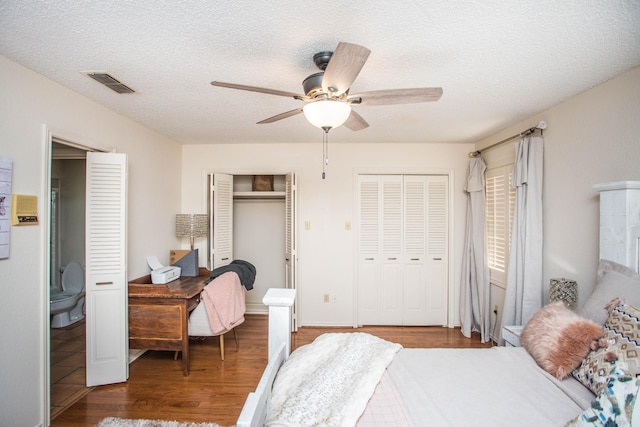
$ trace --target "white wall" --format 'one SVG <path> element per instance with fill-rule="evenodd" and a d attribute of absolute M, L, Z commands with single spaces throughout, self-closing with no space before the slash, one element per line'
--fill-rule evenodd
<path fill-rule="evenodd" d="M 284 199 L 272 200 L 261 200 L 243 199 L 233 201 L 233 258 L 247 260 L 255 266 L 257 272 L 253 289 L 246 294 L 246 305 L 248 313 L 267 313 L 268 309 L 262 302 L 262 298 L 269 288 L 285 287 L 285 266 L 284 262 L 285 246 L 285 203 Z"/>
<path fill-rule="evenodd" d="M 60 232 L 61 240 L 60 250 L 61 258 L 61 266 L 65 267 L 70 261 L 77 261 L 85 266 L 85 226 L 86 180 L 86 161 L 77 160 L 54 160 L 61 164 L 60 189 L 60 200 L 59 204 L 61 224 Z"/>
<path fill-rule="evenodd" d="M 544 302 L 548 301 L 548 284 L 550 278 L 564 277 L 578 280 L 580 308 L 593 289 L 598 261 L 599 225 L 599 193 L 593 190 L 593 184 L 619 181 L 640 180 L 640 66 L 620 76 L 568 100 L 480 142 L 478 148 L 484 147 L 537 124 L 541 120 L 547 121 L 548 128 L 544 132 L 544 185 L 543 189 L 544 237 Z M 483 155 L 489 163 L 502 163 L 513 158 L 513 144 L 507 144 L 501 147 L 489 150 Z M 493 288 L 494 294 L 501 307 L 504 294 L 500 289 Z"/>
<path fill-rule="evenodd" d="M 180 205 L 180 147 L 170 140 L 104 108 L 69 90 L 0 56 L 0 80 L 3 84 L 0 105 L 0 156 L 13 159 L 13 193 L 37 195 L 40 224 L 36 226 L 11 227 L 10 259 L 0 260 L 0 282 L 2 289 L 0 304 L 0 382 L 0 413 L 2 425 L 23 426 L 42 426 L 45 421 L 45 379 L 48 356 L 45 352 L 47 337 L 45 313 L 49 303 L 47 296 L 48 283 L 45 276 L 46 224 L 48 178 L 45 173 L 45 125 L 59 137 L 89 146 L 127 153 L 129 161 L 128 270 L 130 279 L 148 273 L 145 256 L 154 253 L 167 262 L 169 249 L 178 245 L 174 233 L 174 216 Z"/>
<path fill-rule="evenodd" d="M 330 162 L 325 180 L 321 180 L 322 164 L 321 130 L 315 131 L 311 126 L 308 135 L 301 135 L 300 143 L 266 144 L 239 144 L 188 145 L 183 147 L 182 189 L 184 211 L 205 211 L 206 194 L 204 190 L 206 173 L 211 171 L 240 174 L 297 172 L 298 176 L 298 231 L 299 325 L 353 325 L 355 321 L 356 231 L 345 231 L 345 220 L 356 226 L 355 209 L 355 173 L 427 173 L 452 172 L 454 177 L 453 194 L 453 252 L 450 257 L 454 267 L 450 283 L 456 292 L 452 300 L 453 323 L 458 324 L 458 295 L 466 203 L 462 188 L 467 165 L 467 156 L 473 147 L 469 144 L 408 144 L 391 142 L 383 144 L 349 144 L 348 139 L 350 130 L 341 128 L 331 131 L 329 138 Z M 322 303 L 324 293 L 335 294 L 338 300 L 335 304 Z M 304 230 L 305 220 L 310 222 L 310 230 Z M 376 132 L 372 127 L 363 132 Z"/>

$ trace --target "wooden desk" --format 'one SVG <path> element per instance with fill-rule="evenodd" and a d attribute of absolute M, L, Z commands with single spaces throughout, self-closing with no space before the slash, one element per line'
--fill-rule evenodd
<path fill-rule="evenodd" d="M 211 274 L 207 269 L 201 268 L 198 277 L 187 277 L 175 280 L 166 284 L 152 284 L 150 275 L 145 276 L 129 281 L 128 286 L 129 314 L 129 348 L 140 349 L 178 351 L 182 352 L 183 367 L 184 375 L 189 376 L 189 355 L 188 314 L 199 304 L 200 294 L 205 285 L 204 280 Z"/>

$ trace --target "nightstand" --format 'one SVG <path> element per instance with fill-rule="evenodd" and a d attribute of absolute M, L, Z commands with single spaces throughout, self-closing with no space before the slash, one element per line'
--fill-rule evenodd
<path fill-rule="evenodd" d="M 504 326 L 502 332 L 502 337 L 505 341 L 505 347 L 520 347 L 520 335 L 524 326 Z"/>

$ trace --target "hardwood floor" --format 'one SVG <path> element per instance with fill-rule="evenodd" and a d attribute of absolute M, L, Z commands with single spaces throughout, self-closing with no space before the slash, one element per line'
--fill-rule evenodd
<path fill-rule="evenodd" d="M 231 333 L 225 341 L 225 361 L 220 360 L 217 336 L 201 340 L 192 340 L 190 344 L 190 376 L 182 376 L 182 363 L 180 359 L 174 360 L 174 352 L 149 351 L 131 365 L 129 381 L 125 383 L 97 387 L 51 421 L 53 427 L 76 426 L 93 426 L 106 417 L 160 419 L 187 422 L 213 422 L 226 426 L 232 426 L 237 419 L 247 394 L 255 389 L 267 361 L 267 315 L 247 315 L 245 323 L 237 328 L 239 343 L 237 350 Z M 464 338 L 458 329 L 435 327 L 393 327 L 335 328 L 303 327 L 291 337 L 293 349 L 310 342 L 324 332 L 367 332 L 393 342 L 397 342 L 408 348 L 417 347 L 490 347 L 480 344 L 479 335 L 470 339 Z"/>
<path fill-rule="evenodd" d="M 51 388 L 50 393 L 51 409 L 51 418 L 55 417 L 76 401 L 88 393 L 92 389 L 86 387 L 85 361 L 86 357 L 85 346 L 85 319 L 64 328 L 52 328 L 50 335 L 50 374 Z"/>

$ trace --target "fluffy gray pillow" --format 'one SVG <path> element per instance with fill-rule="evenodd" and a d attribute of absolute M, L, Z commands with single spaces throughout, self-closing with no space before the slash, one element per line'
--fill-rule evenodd
<path fill-rule="evenodd" d="M 606 322 L 608 315 L 605 305 L 615 298 L 622 298 L 631 305 L 636 306 L 640 306 L 640 276 L 636 274 L 631 270 L 618 264 L 616 265 L 625 268 L 621 273 L 621 268 L 598 270 L 598 281 L 593 292 L 579 312 L 580 315 L 602 325 Z"/>

